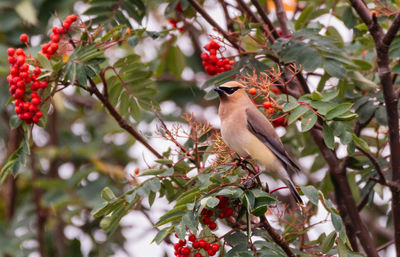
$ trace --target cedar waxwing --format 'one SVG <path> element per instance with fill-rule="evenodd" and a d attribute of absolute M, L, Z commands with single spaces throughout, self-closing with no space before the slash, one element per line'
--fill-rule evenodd
<path fill-rule="evenodd" d="M 256 161 L 259 165 L 267 171 L 276 172 L 279 178 L 286 184 L 297 203 L 302 204 L 302 200 L 287 172 L 290 171 L 301 171 L 298 166 L 289 156 L 284 148 L 280 138 L 267 118 L 261 113 L 248 96 L 243 86 L 239 83 L 235 81 L 230 81 L 214 89 L 219 94 L 220 103 L 218 112 L 221 122 L 221 134 L 222 138 L 229 148 L 243 157 L 249 157 Z"/>

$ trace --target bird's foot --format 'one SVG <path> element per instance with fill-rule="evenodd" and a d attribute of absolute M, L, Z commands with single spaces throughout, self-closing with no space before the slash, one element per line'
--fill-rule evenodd
<path fill-rule="evenodd" d="M 242 179 L 241 186 L 242 188 L 247 189 L 251 189 L 259 187 L 257 186 L 261 186 L 263 185 L 259 185 L 259 181 L 257 180 L 258 176 L 263 172 L 258 172 L 256 175 L 252 176 L 247 176 L 247 177 Z"/>

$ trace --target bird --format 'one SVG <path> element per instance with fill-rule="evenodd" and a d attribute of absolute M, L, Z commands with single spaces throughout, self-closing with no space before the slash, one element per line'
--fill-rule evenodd
<path fill-rule="evenodd" d="M 280 138 L 266 116 L 261 113 L 245 91 L 245 87 L 240 83 L 236 81 L 229 81 L 213 89 L 218 93 L 220 102 L 218 112 L 221 122 L 221 135 L 223 140 L 231 150 L 235 152 L 240 156 L 245 158 L 249 157 L 255 161 L 264 171 L 275 172 L 282 181 L 286 184 L 295 200 L 301 206 L 303 202 L 295 186 L 290 177 L 288 172 L 299 172 L 300 168 L 291 158 L 285 150 Z"/>

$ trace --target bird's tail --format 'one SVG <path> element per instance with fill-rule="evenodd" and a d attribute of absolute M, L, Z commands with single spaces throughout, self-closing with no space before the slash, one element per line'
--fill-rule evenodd
<path fill-rule="evenodd" d="M 285 179 L 284 181 L 285 183 L 288 187 L 297 204 L 304 205 L 302 200 L 295 186 L 291 180 L 289 179 Z"/>

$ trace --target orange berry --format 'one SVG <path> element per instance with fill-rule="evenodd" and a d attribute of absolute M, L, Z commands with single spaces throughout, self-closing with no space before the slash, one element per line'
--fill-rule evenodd
<path fill-rule="evenodd" d="M 137 168 L 134 170 L 134 174 L 138 175 L 139 173 L 139 168 Z"/>
<path fill-rule="evenodd" d="M 271 103 L 270 101 L 264 101 L 263 105 L 265 109 L 266 109 L 270 108 L 272 104 Z"/>
<path fill-rule="evenodd" d="M 255 95 L 257 93 L 257 89 L 255 88 L 251 88 L 250 87 L 249 92 L 251 95 Z"/>

